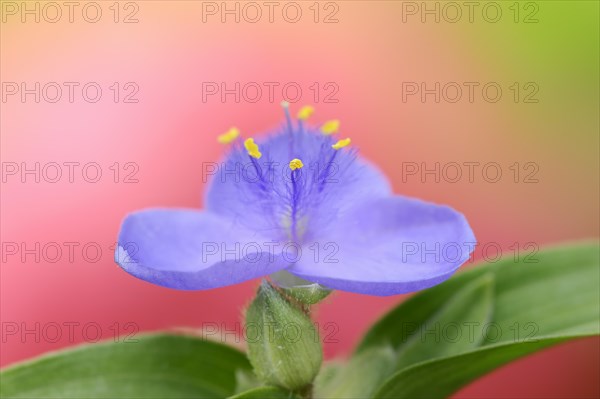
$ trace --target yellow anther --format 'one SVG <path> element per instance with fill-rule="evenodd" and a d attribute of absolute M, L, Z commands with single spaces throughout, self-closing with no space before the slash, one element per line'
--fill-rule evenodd
<path fill-rule="evenodd" d="M 229 144 L 239 137 L 240 133 L 239 129 L 235 128 L 237 127 L 232 127 L 226 132 L 222 134 L 217 137 L 217 141 L 222 144 Z"/>
<path fill-rule="evenodd" d="M 249 138 L 244 141 L 244 146 L 250 156 L 257 159 L 261 158 L 262 155 L 257 144 L 255 143 L 253 138 Z"/>
<path fill-rule="evenodd" d="M 314 107 L 310 106 L 303 106 L 299 111 L 297 115 L 297 118 L 301 120 L 305 120 L 309 118 L 314 112 L 315 111 Z"/>
<path fill-rule="evenodd" d="M 333 145 L 332 146 L 333 149 L 337 150 L 343 148 L 347 146 L 351 143 L 351 139 L 349 138 L 344 139 L 340 140 Z"/>
<path fill-rule="evenodd" d="M 302 168 L 304 166 L 301 160 L 296 158 L 290 161 L 289 166 L 292 171 L 298 169 Z"/>
<path fill-rule="evenodd" d="M 321 128 L 321 132 L 326 135 L 330 135 L 338 132 L 340 124 L 340 120 L 331 120 L 324 123 Z"/>

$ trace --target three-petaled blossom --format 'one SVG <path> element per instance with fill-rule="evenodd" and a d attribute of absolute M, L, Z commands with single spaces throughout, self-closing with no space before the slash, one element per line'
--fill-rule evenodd
<path fill-rule="evenodd" d="M 225 160 L 213 174 L 205 198 L 205 210 L 165 209 L 148 209 L 129 214 L 122 223 L 115 259 L 130 274 L 152 283 L 176 289 L 199 290 L 221 287 L 268 275 L 276 280 L 318 284 L 326 288 L 380 296 L 410 292 L 430 287 L 447 279 L 469 258 L 475 238 L 464 216 L 451 208 L 393 194 L 386 177 L 349 147 L 350 139 L 333 139 L 339 128 L 339 120 L 329 121 L 318 130 L 305 124 L 313 110 L 309 106 L 299 111 L 297 124 L 293 124 L 285 103 L 287 124 L 272 135 L 259 139 L 248 138 L 241 143 L 239 130 L 233 128 L 218 138 L 219 142 L 232 146 Z"/>

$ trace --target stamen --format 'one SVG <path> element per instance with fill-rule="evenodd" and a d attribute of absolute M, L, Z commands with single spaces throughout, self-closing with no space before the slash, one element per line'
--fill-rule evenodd
<path fill-rule="evenodd" d="M 254 167 L 258 177 L 260 181 L 259 183 L 261 189 L 265 190 L 267 189 L 265 180 L 260 166 L 257 161 L 257 159 L 261 159 L 262 155 L 257 144 L 255 143 L 253 138 L 249 138 L 244 141 L 244 146 L 248 153 L 250 159 Z"/>
<path fill-rule="evenodd" d="M 303 106 L 299 111 L 297 115 L 298 120 L 304 121 L 308 119 L 314 112 L 315 111 L 314 107 L 310 106 Z"/>
<path fill-rule="evenodd" d="M 302 168 L 304 166 L 301 160 L 296 158 L 290 161 L 289 166 L 292 171 Z"/>
<path fill-rule="evenodd" d="M 296 158 L 289 162 L 289 166 L 292 171 L 291 174 L 292 189 L 291 208 L 291 237 L 294 242 L 298 242 L 297 227 L 297 222 L 298 202 L 300 194 L 297 179 L 297 174 L 301 172 L 297 169 L 303 168 L 303 164 L 301 160 Z"/>
<path fill-rule="evenodd" d="M 286 101 L 282 101 L 281 104 L 284 110 L 284 112 L 286 119 L 289 138 L 288 143 L 289 141 L 288 149 L 289 147 L 289 153 L 290 157 L 293 156 L 294 150 L 294 134 L 291 117 L 289 111 L 289 103 Z"/>
<path fill-rule="evenodd" d="M 327 181 L 331 167 L 333 164 L 335 159 L 338 152 L 339 151 L 334 151 L 332 155 L 326 165 L 324 170 L 320 173 L 319 178 L 319 192 L 322 192 Z"/>
<path fill-rule="evenodd" d="M 293 134 L 293 129 L 291 117 L 289 111 L 289 104 L 287 101 L 283 101 L 282 100 L 281 105 L 284 110 L 284 112 L 286 119 L 288 130 L 289 135 Z"/>
<path fill-rule="evenodd" d="M 222 134 L 217 137 L 217 141 L 222 144 L 229 144 L 238 138 L 240 134 L 240 130 L 235 127 L 232 127 L 226 132 Z"/>
<path fill-rule="evenodd" d="M 338 150 L 345 147 L 349 145 L 351 141 L 350 138 L 346 138 L 346 139 L 339 140 L 339 141 L 332 145 L 332 148 L 336 150 Z"/>
<path fill-rule="evenodd" d="M 260 159 L 262 155 L 257 144 L 255 143 L 253 138 L 249 138 L 244 141 L 244 146 L 247 151 L 249 156 L 256 159 Z"/>
<path fill-rule="evenodd" d="M 331 146 L 335 150 L 332 155 L 323 172 L 319 176 L 319 193 L 323 190 L 332 165 L 333 164 L 339 149 L 343 148 L 349 145 L 351 141 L 350 138 L 340 140 Z"/>
<path fill-rule="evenodd" d="M 325 122 L 321 127 L 321 132 L 325 135 L 330 135 L 338 132 L 340 124 L 340 120 L 332 120 Z"/>

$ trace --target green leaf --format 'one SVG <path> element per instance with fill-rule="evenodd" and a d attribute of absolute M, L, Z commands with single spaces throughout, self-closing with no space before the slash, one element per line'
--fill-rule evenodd
<path fill-rule="evenodd" d="M 468 283 L 454 295 L 436 312 L 420 326 L 412 325 L 415 331 L 401 346 L 398 351 L 396 368 L 400 369 L 421 361 L 458 354 L 477 347 L 483 340 L 483 328 L 491 320 L 493 308 L 493 296 L 494 278 L 493 274 L 488 273 Z"/>
<path fill-rule="evenodd" d="M 81 346 L 76 348 L 58 352 L 5 369 L 0 374 L 1 380 L 0 397 L 21 398 L 224 398 L 234 393 L 237 370 L 250 370 L 250 365 L 244 354 L 230 347 L 217 343 L 183 335 L 154 334 L 138 337 L 137 342 L 125 343 L 108 342 Z"/>
<path fill-rule="evenodd" d="M 284 390 L 280 388 L 276 387 L 265 386 L 252 389 L 248 391 L 230 397 L 230 399 L 293 399 L 298 398 L 296 395 L 289 391 Z"/>
<path fill-rule="evenodd" d="M 375 395 L 376 399 L 386 398 L 393 399 L 419 399 L 446 398 L 469 382 L 474 380 L 500 366 L 525 355 L 575 337 L 574 335 L 569 337 L 552 338 L 548 337 L 535 342 L 505 343 L 486 346 L 468 353 L 420 363 L 404 369 L 397 373 L 385 383 Z"/>
<path fill-rule="evenodd" d="M 598 282 L 600 273 L 599 260 L 600 249 L 596 243 L 580 243 L 544 249 L 533 256 L 536 263 L 523 263 L 523 256 L 518 263 L 510 256 L 492 264 L 477 265 L 441 284 L 412 297 L 394 309 L 374 325 L 357 349 L 358 353 L 368 347 L 388 344 L 399 350 L 410 339 L 410 332 L 406 325 L 424 326 L 454 296 L 471 282 L 487 274 L 494 275 L 493 315 L 490 325 L 498 326 L 502 333 L 496 338 L 489 327 L 483 344 L 509 342 L 517 338 L 522 339 L 554 334 L 596 333 L 599 327 L 600 295 Z"/>
<path fill-rule="evenodd" d="M 410 299 L 392 311 L 375 325 L 358 348 L 359 353 L 377 345 L 388 344 L 396 348 L 399 356 L 410 351 L 411 358 L 406 361 L 400 359 L 397 373 L 388 380 L 375 397 L 379 398 L 446 397 L 476 378 L 512 360 L 548 346 L 573 338 L 598 334 L 600 330 L 600 292 L 598 282 L 600 275 L 600 249 L 596 243 L 584 243 L 551 248 L 537 253 L 534 258 L 535 263 L 526 263 L 531 257 L 515 259 L 511 256 L 494 264 L 480 265 Z M 444 358 L 435 349 L 437 342 L 424 343 L 415 349 L 411 347 L 411 336 L 405 327 L 410 322 L 420 327 L 429 325 L 452 303 L 471 296 L 467 291 L 476 292 L 477 281 L 483 281 L 493 275 L 494 287 L 491 301 L 493 308 L 491 320 L 484 325 L 475 347 L 464 346 L 462 342 L 453 350 L 444 347 Z M 458 314 L 458 318 L 465 320 L 465 314 Z M 443 320 L 452 320 L 446 313 Z M 413 361 L 421 355 L 419 364 Z M 466 325 L 462 333 L 469 332 Z M 441 333 L 441 339 L 449 339 Z"/>
<path fill-rule="evenodd" d="M 323 378 L 319 378 L 315 383 L 315 390 L 314 397 L 323 399 L 334 398 L 338 399 L 353 398 L 361 399 L 370 397 L 380 385 L 390 374 L 393 371 L 396 357 L 394 351 L 389 347 L 382 347 L 380 348 L 371 348 L 353 357 L 345 366 L 325 369 L 327 376 Z"/>
<path fill-rule="evenodd" d="M 399 350 L 403 344 L 410 342 L 410 338 L 415 329 L 420 329 L 444 307 L 460 289 L 489 272 L 482 267 L 476 267 L 469 271 L 460 273 L 443 283 L 413 296 L 391 311 L 374 325 L 367 333 L 357 348 L 357 353 L 373 346 L 379 346 L 386 343 Z"/>
<path fill-rule="evenodd" d="M 344 368 L 348 363 L 339 359 L 327 361 L 322 366 L 313 384 L 315 393 L 317 398 L 322 397 L 320 393 L 325 392 L 333 386 L 332 382 L 336 382 L 336 377 Z"/>

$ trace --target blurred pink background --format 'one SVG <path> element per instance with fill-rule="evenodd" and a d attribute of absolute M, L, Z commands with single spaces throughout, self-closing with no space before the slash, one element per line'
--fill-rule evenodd
<path fill-rule="evenodd" d="M 3 245 L 0 304 L 3 331 L 1 366 L 94 338 L 98 327 L 103 338 L 138 330 L 143 331 L 215 325 L 234 331 L 257 281 L 207 292 L 178 292 L 147 284 L 124 273 L 113 263 L 112 250 L 121 219 L 129 212 L 149 206 L 201 207 L 203 194 L 202 162 L 218 162 L 224 149 L 214 139 L 232 125 L 254 135 L 283 123 L 281 87 L 290 82 L 303 90 L 292 111 L 307 103 L 315 106 L 314 124 L 339 117 L 343 133 L 388 175 L 396 192 L 454 206 L 468 217 L 480 243 L 499 243 L 507 255 L 515 245 L 527 254 L 526 246 L 597 237 L 599 232 L 598 51 L 598 4 L 594 2 L 537 2 L 537 11 L 519 2 L 519 16 L 502 2 L 502 19 L 492 24 L 477 10 L 471 23 L 465 14 L 454 24 L 448 8 L 436 24 L 433 16 L 414 14 L 402 2 L 374 1 L 320 2 L 317 21 L 313 2 L 297 2 L 303 14 L 293 24 L 294 8 L 283 14 L 284 3 L 278 3 L 271 23 L 265 6 L 260 21 L 251 23 L 255 10 L 240 8 L 240 23 L 220 9 L 221 3 L 178 1 L 95 2 L 102 13 L 94 23 L 95 9 L 79 4 L 70 23 L 67 7 L 61 7 L 62 18 L 39 2 L 40 22 L 20 9 L 21 3 L 3 2 L 1 34 L 1 154 L 3 165 L 1 200 L 2 242 L 46 246 L 46 254 L 9 254 Z M 600 349 L 598 339 L 587 339 L 556 347 L 500 369 L 457 393 L 460 398 L 586 398 L 599 397 Z M 371 323 L 404 298 L 382 298 L 336 293 L 318 309 L 318 321 L 338 323 L 325 352 L 329 358 L 348 354 Z M 503 177 L 496 183 L 489 182 L 479 166 L 471 183 L 465 174 L 456 184 L 433 176 L 407 175 L 405 162 L 424 163 L 429 168 L 454 162 L 498 163 Z M 453 104 L 449 92 L 436 104 L 433 95 L 403 97 L 403 82 L 426 82 L 429 88 L 455 81 L 464 88 L 463 97 Z M 228 88 L 256 81 L 264 90 L 257 102 L 250 102 L 254 90 L 236 102 L 233 95 L 203 97 L 203 82 L 225 82 Z M 35 329 L 35 322 L 52 334 L 52 323 L 74 325 L 72 338 L 65 327 L 55 344 L 33 334 L 7 335 L 4 326 Z M 491 81 L 503 89 L 498 102 L 486 101 L 480 88 Z M 97 103 L 83 97 L 81 88 L 92 81 L 87 96 L 95 97 L 94 86 L 103 89 Z M 30 93 L 21 98 L 23 81 L 30 90 L 40 81 L 40 102 Z M 464 82 L 478 82 L 474 100 L 470 103 Z M 23 167 L 32 168 L 40 162 L 40 183 L 33 174 L 22 174 Z M 78 162 L 71 183 L 64 162 Z M 271 102 L 264 82 L 279 83 Z M 62 177 L 52 184 L 54 162 L 61 165 Z M 71 103 L 66 82 L 77 82 Z M 97 183 L 87 182 L 97 170 L 103 172 Z M 63 93 L 54 104 L 55 86 L 55 81 Z M 76 245 L 71 259 L 66 245 Z M 519 177 L 510 167 L 518 161 Z M 54 255 L 56 246 L 62 247 L 62 256 Z M 515 81 L 520 90 L 515 103 Z"/>

